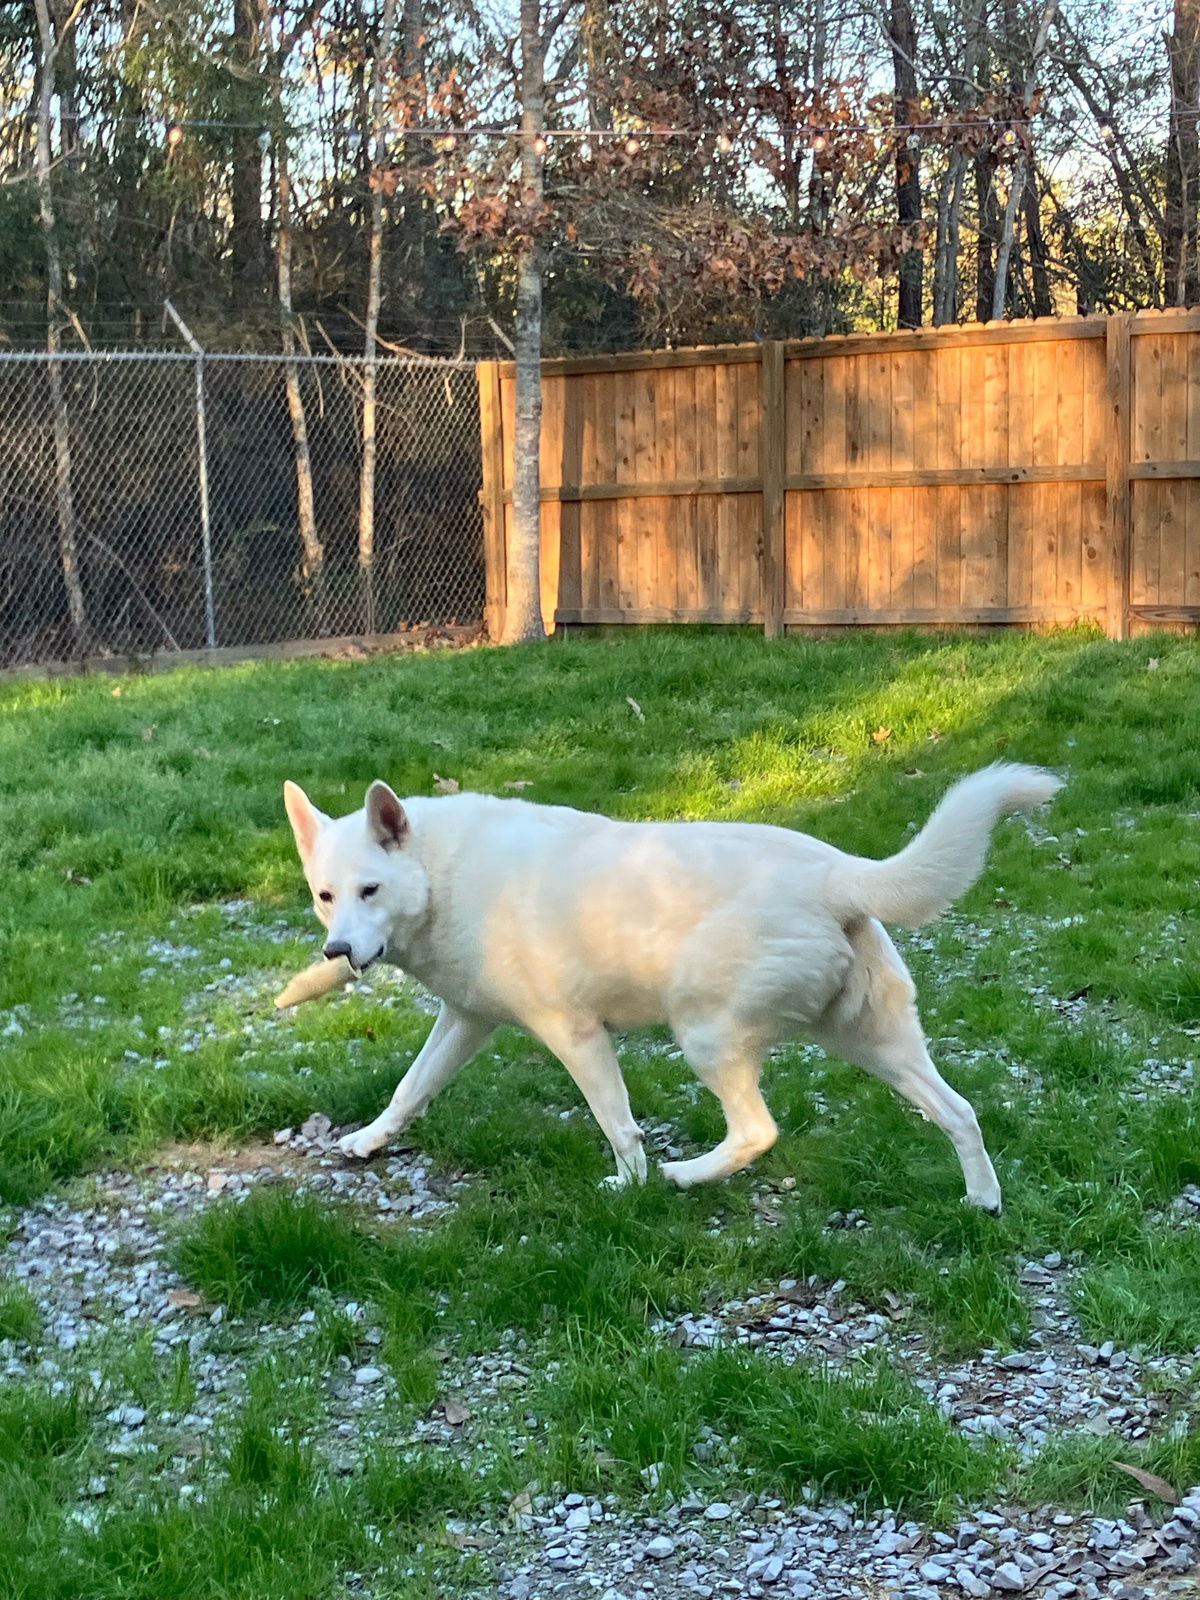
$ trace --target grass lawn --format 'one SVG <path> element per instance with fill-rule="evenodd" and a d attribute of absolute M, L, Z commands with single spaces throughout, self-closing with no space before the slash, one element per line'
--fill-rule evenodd
<path fill-rule="evenodd" d="M 792 1501 L 806 1489 L 935 1516 L 989 1496 L 1116 1504 L 1131 1486 L 1109 1463 L 1118 1455 L 1186 1485 L 1200 1479 L 1190 1362 L 1200 1344 L 1200 1212 L 1178 1201 L 1200 1178 L 1200 1086 L 1193 1077 L 1200 1009 L 1200 648 L 1178 637 L 1113 644 L 1084 633 L 986 639 L 875 637 L 768 644 L 748 634 L 648 632 L 539 648 L 0 686 L 0 1196 L 10 1230 L 45 1195 L 88 1198 L 90 1171 L 138 1168 L 169 1140 L 233 1145 L 324 1111 L 338 1125 L 375 1116 L 428 1029 L 428 1009 L 407 989 L 389 1006 L 361 992 L 275 1020 L 269 997 L 318 947 L 279 792 L 292 776 L 330 813 L 355 807 L 375 776 L 407 795 L 431 793 L 436 773 L 473 788 L 641 818 L 731 818 L 795 825 L 865 854 L 891 854 L 954 778 L 999 756 L 1050 765 L 1069 783 L 1046 816 L 1001 824 L 985 878 L 948 918 L 904 939 L 938 1063 L 975 1104 L 1006 1195 L 1000 1221 L 966 1210 L 952 1147 L 881 1086 L 799 1044 L 771 1061 L 767 1091 L 782 1139 L 752 1171 L 709 1191 L 599 1192 L 610 1154 L 564 1071 L 519 1033 L 502 1033 L 409 1134 L 433 1173 L 467 1173 L 456 1207 L 426 1224 L 380 1226 L 369 1208 L 272 1185 L 162 1225 L 179 1274 L 225 1316 L 170 1349 L 152 1328 L 123 1335 L 119 1306 L 97 1306 L 90 1338 L 63 1352 L 24 1285 L 0 1278 L 0 1503 L 0 1597 L 323 1597 L 351 1592 L 355 1572 L 376 1596 L 490 1592 L 486 1554 L 445 1526 L 503 1525 L 506 1506 L 529 1485 L 615 1497 L 617 1504 L 729 1487 Z M 1033 1450 L 962 1433 L 887 1346 L 854 1360 L 784 1362 L 761 1347 L 680 1348 L 665 1328 L 792 1280 L 838 1283 L 861 1311 L 897 1314 L 928 1366 L 1023 1349 L 1040 1315 L 1024 1266 L 1059 1255 L 1058 1293 L 1085 1341 L 1134 1351 L 1161 1403 L 1140 1438 L 1056 1432 Z M 635 1115 L 691 1154 L 719 1138 L 720 1114 L 659 1032 L 621 1041 Z M 328 1450 L 329 1373 L 371 1358 L 389 1376 L 391 1408 L 338 1464 Z M 505 1349 L 527 1373 L 447 1438 L 420 1430 L 452 1373 Z M 200 1453 L 181 1451 L 178 1419 L 192 1414 L 200 1368 L 218 1343 L 244 1370 Z M 114 1407 L 144 1408 L 150 1450 L 107 1455 Z M 363 1348 L 363 1308 L 380 1341 Z"/>

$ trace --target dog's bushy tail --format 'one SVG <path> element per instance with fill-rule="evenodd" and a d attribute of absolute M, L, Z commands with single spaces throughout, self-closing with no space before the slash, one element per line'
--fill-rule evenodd
<path fill-rule="evenodd" d="M 882 922 L 917 928 L 940 914 L 969 889 L 982 873 L 992 832 L 999 818 L 1013 811 L 1032 808 L 1049 801 L 1062 786 L 1062 781 L 1048 771 L 1024 765 L 997 763 L 960 780 L 945 795 L 920 833 L 898 854 L 880 862 L 858 859 L 836 871 L 831 897 L 837 911 L 845 917 L 871 916 Z"/>

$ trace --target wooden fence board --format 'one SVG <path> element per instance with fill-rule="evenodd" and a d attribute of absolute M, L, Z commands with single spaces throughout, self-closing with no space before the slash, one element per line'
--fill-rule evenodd
<path fill-rule="evenodd" d="M 1029 625 L 1080 616 L 1102 617 L 1115 635 L 1135 623 L 1187 623 L 1200 608 L 1200 313 L 1171 312 L 1030 322 L 566 360 L 545 363 L 543 440 L 543 605 L 547 621 L 757 620 L 766 628 L 908 624 Z M 488 620 L 495 631 L 504 603 L 504 551 L 510 522 L 514 386 L 510 364 L 490 363 L 480 373 Z"/>

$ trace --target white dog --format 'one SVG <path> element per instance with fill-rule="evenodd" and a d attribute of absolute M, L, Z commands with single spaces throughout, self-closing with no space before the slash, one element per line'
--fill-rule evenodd
<path fill-rule="evenodd" d="M 664 1176 L 681 1187 L 726 1178 L 772 1146 L 778 1131 L 758 1087 L 764 1057 L 779 1041 L 803 1034 L 889 1083 L 949 1135 L 962 1164 L 969 1203 L 996 1213 L 1001 1193 L 971 1106 L 942 1080 L 927 1051 L 908 971 L 881 923 L 918 926 L 942 912 L 981 875 L 992 828 L 1003 813 L 1048 802 L 1061 785 L 1053 775 L 1025 766 L 994 764 L 951 787 L 922 831 L 898 854 L 882 862 L 854 857 L 809 836 L 776 827 L 733 823 L 628 823 L 569 809 L 472 794 L 401 801 L 382 781 L 372 784 L 363 809 L 333 821 L 315 809 L 296 784 L 285 785 L 285 802 L 318 917 L 328 930 L 326 957 L 346 956 L 360 971 L 382 958 L 412 973 L 443 1002 L 433 1028 L 386 1110 L 370 1125 L 340 1141 L 346 1154 L 365 1159 L 408 1125 L 502 1023 L 520 1024 L 558 1056 L 577 1083 L 617 1157 L 616 1186 L 646 1177 L 646 1157 L 608 1030 L 667 1022 L 697 1076 L 720 1098 L 727 1136 L 707 1155 L 663 1165 Z"/>

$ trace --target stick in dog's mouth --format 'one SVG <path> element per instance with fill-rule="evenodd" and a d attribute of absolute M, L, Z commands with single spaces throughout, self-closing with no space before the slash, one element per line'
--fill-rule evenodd
<path fill-rule="evenodd" d="M 340 956 L 330 959 L 323 959 L 295 977 L 275 999 L 276 1008 L 285 1009 L 319 997 L 345 985 L 360 976 L 360 969 L 356 970 L 346 957 Z"/>

